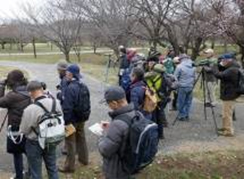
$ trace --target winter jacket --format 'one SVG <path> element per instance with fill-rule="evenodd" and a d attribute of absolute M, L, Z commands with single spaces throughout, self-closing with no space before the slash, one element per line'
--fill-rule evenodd
<path fill-rule="evenodd" d="M 125 149 L 125 146 L 127 142 L 127 138 L 129 133 L 129 126 L 124 122 L 120 119 L 128 118 L 128 117 L 132 119 L 135 115 L 134 107 L 133 104 L 129 104 L 129 105 L 110 113 L 109 114 L 112 119 L 108 130 L 105 136 L 100 139 L 98 145 L 98 147 L 99 151 L 103 158 L 103 170 L 106 177 L 106 179 L 126 179 L 129 177 L 129 173 L 127 173 L 124 169 L 124 167 L 120 156 L 124 155 L 123 153 Z"/>
<path fill-rule="evenodd" d="M 57 99 L 60 100 L 61 104 L 63 101 L 62 95 L 64 91 L 66 86 L 67 86 L 67 81 L 64 77 L 59 79 L 61 79 L 61 80 L 59 84 L 57 86 L 58 91 L 57 94 Z"/>
<path fill-rule="evenodd" d="M 19 126 L 21 122 L 21 118 L 24 110 L 31 102 L 31 100 L 25 86 L 18 86 L 16 87 L 5 95 L 4 96 L 5 87 L 4 85 L 0 85 L 0 107 L 3 108 L 7 108 L 8 110 L 8 125 L 13 125 L 11 126 L 19 127 Z"/>
<path fill-rule="evenodd" d="M 221 80 L 220 89 L 220 99 L 225 100 L 234 100 L 239 97 L 239 95 L 236 91 L 237 87 L 238 87 L 239 79 L 239 70 L 240 66 L 235 62 L 232 62 L 234 63 L 223 71 L 221 71 L 221 72 L 217 70 L 213 71 L 213 73 L 216 77 L 217 78 Z"/>
<path fill-rule="evenodd" d="M 124 54 L 120 56 L 120 69 L 125 69 L 129 68 L 130 64 L 129 59 L 128 61 L 127 56 L 128 55 Z"/>
<path fill-rule="evenodd" d="M 209 59 L 202 60 L 201 59 L 200 64 L 203 63 L 201 64 L 206 64 L 210 67 L 216 70 L 217 70 L 218 66 L 217 61 L 217 59 L 213 58 Z M 204 70 L 205 80 L 207 82 L 217 82 L 217 80 L 213 73 L 205 71 Z"/>
<path fill-rule="evenodd" d="M 20 132 L 25 134 L 26 137 L 31 140 L 37 140 L 37 136 L 33 129 L 33 128 L 37 130 L 38 126 L 38 122 L 40 121 L 41 116 L 45 113 L 43 109 L 35 104 L 31 104 L 25 109 L 22 117 L 22 121 L 20 127 Z M 39 102 L 49 111 L 51 111 L 53 103 L 53 99 L 45 96 L 42 96 L 34 100 Z M 56 111 L 60 113 L 62 113 L 61 107 L 58 101 L 56 101 Z"/>
<path fill-rule="evenodd" d="M 138 81 L 136 82 L 135 82 L 130 85 L 129 94 L 128 102 L 133 103 L 135 108 L 135 110 L 139 110 L 142 105 L 143 105 L 145 93 L 145 88 L 146 84 L 142 81 Z"/>
<path fill-rule="evenodd" d="M 173 59 L 169 57 L 167 57 L 163 62 L 164 65 L 166 69 L 166 73 L 171 74 L 175 73 L 174 72 L 174 66 Z"/>
<path fill-rule="evenodd" d="M 193 67 L 193 63 L 192 60 L 187 57 L 185 57 L 182 61 L 177 67 L 174 73 L 175 77 L 177 78 L 179 87 L 192 87 L 194 86 L 195 78 L 195 67 Z"/>
<path fill-rule="evenodd" d="M 82 82 L 75 79 L 71 80 L 73 81 L 69 81 L 68 80 L 67 85 L 64 90 L 62 96 L 62 100 L 63 98 L 62 104 L 61 104 L 64 115 L 64 118 L 65 124 L 74 123 L 80 122 L 78 121 L 82 119 L 78 119 L 80 118 L 74 113 L 75 105 L 80 101 L 76 101 L 79 99 L 79 93 L 80 87 L 79 83 L 81 83 Z"/>

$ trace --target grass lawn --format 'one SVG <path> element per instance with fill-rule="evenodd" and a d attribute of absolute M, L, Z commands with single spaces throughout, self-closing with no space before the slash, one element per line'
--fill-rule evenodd
<path fill-rule="evenodd" d="M 243 163 L 244 159 L 244 151 L 227 151 L 225 152 L 211 152 L 191 154 L 182 154 L 167 156 L 162 155 L 157 157 L 154 163 L 149 166 L 136 176 L 135 177 L 139 179 L 239 179 L 243 178 L 244 174 L 244 167 Z M 80 167 L 72 177 L 75 179 L 103 179 L 101 168 L 94 164 L 92 164 L 88 167 Z M 68 176 L 62 175 L 61 179 L 62 178 L 66 178 Z"/>

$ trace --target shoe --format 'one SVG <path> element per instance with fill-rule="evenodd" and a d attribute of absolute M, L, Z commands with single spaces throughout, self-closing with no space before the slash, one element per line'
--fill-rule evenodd
<path fill-rule="evenodd" d="M 180 117 L 176 119 L 180 121 L 185 121 L 185 118 L 184 117 Z"/>
<path fill-rule="evenodd" d="M 206 108 L 207 107 L 215 107 L 215 105 L 209 102 L 208 102 L 204 104 Z"/>
<path fill-rule="evenodd" d="M 58 168 L 59 172 L 64 173 L 74 173 L 75 170 L 70 169 L 63 167 L 64 168 L 60 167 Z"/>
<path fill-rule="evenodd" d="M 234 134 L 231 133 L 226 131 L 227 130 L 223 131 L 218 131 L 218 135 L 226 137 L 234 137 Z"/>
<path fill-rule="evenodd" d="M 188 116 L 184 118 L 184 121 L 189 121 L 190 120 L 189 116 Z"/>
<path fill-rule="evenodd" d="M 219 128 L 216 130 L 221 131 L 222 131 L 222 132 L 227 130 L 224 128 Z"/>

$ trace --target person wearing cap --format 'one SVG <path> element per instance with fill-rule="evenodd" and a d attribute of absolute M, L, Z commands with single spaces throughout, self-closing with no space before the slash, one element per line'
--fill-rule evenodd
<path fill-rule="evenodd" d="M 25 148 L 30 170 L 30 174 L 32 179 L 39 179 L 43 178 L 42 175 L 42 160 L 44 160 L 48 175 L 48 178 L 53 179 L 59 179 L 58 172 L 56 161 L 56 146 L 52 145 L 42 149 L 38 141 L 38 136 L 34 129 L 38 128 L 41 116 L 43 116 L 45 112 L 42 108 L 35 104 L 31 104 L 24 110 L 20 127 L 20 133 L 23 133 L 26 137 L 26 143 Z M 52 111 L 53 102 L 54 98 L 49 98 L 45 95 L 42 83 L 38 81 L 32 81 L 27 84 L 27 89 L 32 99 L 36 102 L 40 102 L 48 111 Z M 58 101 L 56 101 L 56 111 L 62 113 L 62 109 Z"/>
<path fill-rule="evenodd" d="M 193 65 L 193 63 L 189 56 L 185 54 L 181 54 L 178 59 L 182 62 L 176 67 L 174 74 L 178 82 L 178 87 L 177 91 L 178 93 L 177 104 L 178 114 L 177 119 L 181 121 L 188 121 L 189 119 L 190 110 L 192 102 L 193 96 L 193 89 L 195 81 L 195 68 Z"/>
<path fill-rule="evenodd" d="M 120 63 L 119 69 L 119 73 L 118 75 L 119 79 L 118 82 L 120 87 L 122 83 L 121 81 L 124 74 L 125 72 L 126 74 L 126 70 L 127 72 L 130 66 L 130 62 L 127 57 L 127 50 L 124 46 L 120 45 L 119 47 L 119 51 L 120 55 L 118 60 Z"/>
<path fill-rule="evenodd" d="M 62 104 L 62 92 L 64 89 L 67 83 L 66 82 L 65 76 L 66 74 L 66 70 L 68 66 L 68 63 L 64 62 L 59 62 L 57 65 L 57 71 L 59 76 L 60 82 L 56 87 L 58 91 L 57 94 L 57 100 L 58 98 L 61 102 Z"/>
<path fill-rule="evenodd" d="M 18 70 L 11 70 L 7 75 L 7 76 L 6 80 L 0 82 L 0 107 L 8 110 L 7 116 L 7 123 L 8 129 L 9 129 L 14 132 L 18 131 L 21 122 L 21 118 L 23 113 L 23 111 L 30 103 L 31 105 L 31 100 L 26 88 L 28 82 L 22 71 Z M 22 179 L 24 178 L 23 174 L 24 170 L 23 163 L 23 154 L 25 151 L 23 146 L 24 144 L 24 140 L 19 145 L 15 145 L 13 144 L 15 143 L 11 142 L 11 139 L 9 135 L 7 138 L 7 151 L 8 153 L 13 155 L 13 160 L 15 171 L 15 176 L 12 178 Z M 8 91 L 5 95 L 5 91 L 8 87 Z"/>
<path fill-rule="evenodd" d="M 204 70 L 204 82 L 206 87 L 205 94 L 206 98 L 206 102 L 204 105 L 207 107 L 214 107 L 216 103 L 216 99 L 215 92 L 217 85 L 217 79 L 213 74 L 208 72 Z M 203 64 L 203 66 L 206 66 L 217 69 L 218 68 L 217 64 L 217 60 L 218 59 L 214 58 L 214 50 L 209 48 L 203 52 L 206 59 L 202 60 L 201 60 L 199 64 Z"/>
<path fill-rule="evenodd" d="M 76 105 L 82 101 L 79 100 L 81 100 L 79 96 L 81 92 L 80 93 L 81 84 L 82 82 L 82 85 L 86 86 L 82 81 L 81 83 L 80 67 L 76 64 L 72 64 L 68 66 L 66 70 L 66 74 L 67 86 L 66 86 L 62 96 L 63 101 L 61 105 L 63 110 L 64 116 L 65 125 L 73 125 L 76 130 L 77 131 L 65 139 L 65 145 L 67 150 L 67 154 L 64 166 L 59 167 L 59 171 L 65 173 L 73 173 L 75 170 L 75 160 L 76 152 L 78 155 L 78 160 L 81 165 L 88 165 L 88 150 L 87 145 L 84 128 L 86 119 L 81 119 L 75 111 Z M 89 89 L 86 87 L 88 91 L 85 95 L 89 95 Z M 89 105 L 91 104 L 86 104 Z"/>
<path fill-rule="evenodd" d="M 169 74 L 173 74 L 175 69 L 174 67 L 173 58 L 175 57 L 175 53 L 173 49 L 171 48 L 169 48 L 168 52 L 165 59 L 163 61 L 163 65 L 165 66 L 167 74 L 168 73 Z"/>
<path fill-rule="evenodd" d="M 236 89 L 237 89 L 239 82 L 239 70 L 240 66 L 239 65 L 234 58 L 232 54 L 227 53 L 221 56 L 221 60 L 220 65 L 224 67 L 223 71 L 221 71 L 207 67 L 205 67 L 205 70 L 214 74 L 216 78 L 220 79 L 220 99 L 223 101 L 222 106 L 222 128 L 219 129 L 219 135 L 228 136 L 226 137 L 231 137 L 234 135 L 233 120 L 233 113 L 234 109 L 235 101 L 239 96 Z"/>
<path fill-rule="evenodd" d="M 110 86 L 105 92 L 104 96 L 105 100 L 109 107 L 113 111 L 109 112 L 109 116 L 111 117 L 111 121 L 107 129 L 103 129 L 106 131 L 104 136 L 99 139 L 98 146 L 99 151 L 103 158 L 103 170 L 106 179 L 129 179 L 130 175 L 129 173 L 125 171 L 123 165 L 122 166 L 121 154 L 123 154 L 122 148 L 126 145 L 129 132 L 129 127 L 123 120 L 128 118 L 132 119 L 135 115 L 134 105 L 127 102 L 126 97 L 125 91 L 120 87 L 114 86 Z"/>
<path fill-rule="evenodd" d="M 164 132 L 163 128 L 168 126 L 168 122 L 164 111 L 166 106 L 170 99 L 170 91 L 171 81 L 170 79 L 165 72 L 166 71 L 165 67 L 161 64 L 156 64 L 151 72 L 147 72 L 144 77 L 146 83 L 148 87 L 153 89 L 157 94 L 157 100 L 158 102 L 156 110 L 152 113 L 152 120 L 156 123 L 158 124 L 158 128 L 159 136 L 160 139 L 164 139 Z"/>

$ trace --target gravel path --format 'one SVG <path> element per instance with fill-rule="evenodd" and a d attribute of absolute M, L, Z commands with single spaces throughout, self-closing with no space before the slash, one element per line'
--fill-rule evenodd
<path fill-rule="evenodd" d="M 167 111 L 168 119 L 170 124 L 169 127 L 165 129 L 165 140 L 161 141 L 160 145 L 161 149 L 160 152 L 167 154 L 172 154 L 180 152 L 194 152 L 209 151 L 233 149 L 243 149 L 244 147 L 243 139 L 244 135 L 244 122 L 242 119 L 244 116 L 243 110 L 244 110 L 243 104 L 236 104 L 236 111 L 237 121 L 234 123 L 236 131 L 236 136 L 233 138 L 229 138 L 219 137 L 216 135 L 213 120 L 210 114 L 210 108 L 208 111 L 209 115 L 207 121 L 204 120 L 203 105 L 199 102 L 194 101 L 192 109 L 192 114 L 190 122 L 183 122 L 177 121 L 174 127 L 171 125 L 176 116 L 175 112 Z M 56 65 L 19 62 L 0 62 L 0 65 L 13 66 L 23 69 L 29 72 L 32 79 L 37 79 L 45 81 L 51 92 L 55 94 L 55 87 L 58 82 L 58 79 L 56 71 Z M 85 75 L 85 81 L 88 85 L 91 91 L 92 113 L 90 119 L 85 126 L 89 126 L 94 123 L 108 118 L 107 113 L 108 110 L 106 106 L 98 104 L 102 98 L 104 89 L 104 85 L 95 79 Z M 5 149 L 5 136 L 3 132 L 0 136 L 0 171 L 12 171 L 12 159 L 10 155 L 6 154 Z M 97 155 L 96 144 L 97 138 L 87 130 L 87 139 L 90 152 Z M 221 122 L 220 112 L 221 110 L 219 104 L 215 109 L 216 116 L 219 127 Z M 0 113 L 0 122 L 2 121 L 4 113 L 2 110 Z"/>

